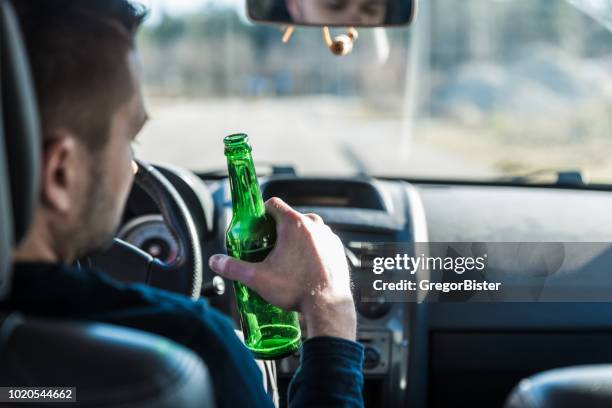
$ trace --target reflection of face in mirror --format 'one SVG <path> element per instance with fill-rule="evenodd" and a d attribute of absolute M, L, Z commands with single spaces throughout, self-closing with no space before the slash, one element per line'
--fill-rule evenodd
<path fill-rule="evenodd" d="M 385 20 L 387 9 L 387 0 L 286 0 L 287 8 L 294 22 L 298 23 L 332 25 L 364 25 L 369 26 L 382 25 Z"/>

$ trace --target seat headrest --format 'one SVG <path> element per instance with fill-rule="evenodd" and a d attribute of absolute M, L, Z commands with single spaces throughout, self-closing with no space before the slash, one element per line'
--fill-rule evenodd
<path fill-rule="evenodd" d="M 40 126 L 33 83 L 24 43 L 19 27 L 18 19 L 9 0 L 0 0 L 0 23 L 1 53 L 0 57 L 1 65 L 2 114 L 4 122 L 5 138 L 9 171 L 13 213 L 13 223 L 15 244 L 19 242 L 23 237 L 28 229 L 38 200 L 41 155 Z"/>
<path fill-rule="evenodd" d="M 75 395 L 79 407 L 114 408 L 124 407 L 139 408 L 197 407 L 202 408 L 211 408 L 215 407 L 211 378 L 203 361 L 193 352 L 176 343 L 156 335 L 128 328 L 99 323 L 80 323 L 26 317 L 16 313 L 0 314 L 0 384 L 21 387 L 32 387 L 40 384 L 76 388 Z"/>
<path fill-rule="evenodd" d="M 612 406 L 612 365 L 589 365 L 556 369 L 537 374 L 521 381 L 508 398 L 505 408 L 550 408 L 579 407 L 602 408 Z"/>
<path fill-rule="evenodd" d="M 41 151 L 39 121 L 33 86 L 23 40 L 20 31 L 17 17 L 9 0 L 0 0 L 0 151 L 0 300 L 5 296 L 9 286 L 10 264 L 10 252 L 13 246 L 21 240 L 29 227 L 38 199 Z"/>

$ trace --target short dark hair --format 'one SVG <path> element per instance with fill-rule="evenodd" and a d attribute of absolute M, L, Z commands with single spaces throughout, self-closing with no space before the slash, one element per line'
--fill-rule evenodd
<path fill-rule="evenodd" d="M 110 130 L 111 118 L 121 104 L 125 103 L 133 91 L 126 55 L 134 46 L 135 33 L 147 14 L 145 8 L 134 4 L 127 0 L 13 0 L 19 18 L 29 57 L 40 112 L 43 141 L 47 141 L 53 129 L 66 128 L 73 132 L 93 152 L 98 151 L 107 143 Z"/>

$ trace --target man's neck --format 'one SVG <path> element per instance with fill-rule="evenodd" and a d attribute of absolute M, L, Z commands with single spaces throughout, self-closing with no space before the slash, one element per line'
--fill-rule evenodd
<path fill-rule="evenodd" d="M 35 217 L 32 225 L 26 236 L 12 253 L 13 263 L 29 263 L 34 262 L 57 263 L 62 260 L 51 244 L 53 240 L 49 231 L 44 225 L 40 217 Z"/>
<path fill-rule="evenodd" d="M 49 249 L 41 245 L 37 242 L 23 242 L 18 248 L 13 251 L 13 263 L 30 263 L 34 262 L 47 263 L 56 263 L 60 261 Z"/>

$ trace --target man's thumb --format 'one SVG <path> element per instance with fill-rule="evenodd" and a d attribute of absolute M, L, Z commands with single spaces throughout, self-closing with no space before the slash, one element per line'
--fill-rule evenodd
<path fill-rule="evenodd" d="M 235 259 L 225 255 L 218 254 L 212 256 L 209 260 L 209 265 L 212 270 L 224 278 L 241 282 L 247 285 L 251 285 L 253 283 L 253 279 L 255 275 L 255 265 Z"/>

